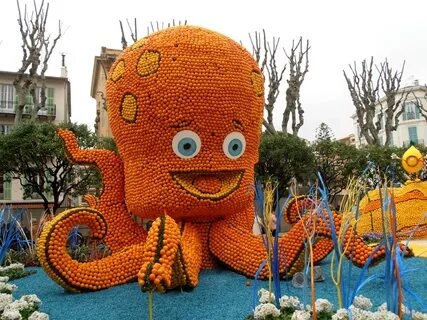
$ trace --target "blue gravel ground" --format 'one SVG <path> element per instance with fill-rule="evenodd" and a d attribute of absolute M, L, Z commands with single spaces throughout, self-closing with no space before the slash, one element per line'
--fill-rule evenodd
<path fill-rule="evenodd" d="M 21 295 L 35 293 L 40 297 L 43 303 L 41 309 L 50 315 L 50 319 L 55 320 L 92 319 L 114 320 L 119 319 L 128 320 L 139 319 L 148 319 L 147 305 L 148 301 L 147 294 L 141 292 L 136 282 L 126 284 L 97 292 L 77 294 L 67 293 L 47 276 L 42 269 L 36 267 L 37 273 L 22 279 L 12 281 L 18 286 L 18 290 L 13 294 L 18 299 Z M 201 273 L 199 284 L 196 288 L 190 291 L 172 291 L 165 294 L 155 294 L 153 298 L 154 308 L 154 319 L 210 319 L 214 320 L 243 319 L 250 313 L 252 306 L 252 296 L 253 280 L 250 287 L 246 286 L 247 278 L 243 276 L 225 269 L 220 268 L 213 270 L 206 270 Z M 419 268 L 419 270 L 408 274 L 404 279 L 417 294 L 427 303 L 427 258 L 412 258 L 405 261 L 405 266 Z M 335 287 L 331 283 L 329 272 L 329 258 L 322 263 L 326 278 L 325 282 L 316 283 L 316 296 L 329 299 L 336 307 L 337 303 Z M 372 300 L 376 307 L 385 301 L 383 285 L 379 279 L 369 284 L 360 292 Z M 282 295 L 296 295 L 303 301 L 309 304 L 310 296 L 310 288 L 300 289 L 293 288 L 290 282 L 282 281 Z M 384 263 L 369 270 L 369 275 L 383 271 Z M 356 279 L 360 269 L 354 267 L 352 279 Z M 259 282 L 258 287 L 267 286 L 267 282 Z"/>

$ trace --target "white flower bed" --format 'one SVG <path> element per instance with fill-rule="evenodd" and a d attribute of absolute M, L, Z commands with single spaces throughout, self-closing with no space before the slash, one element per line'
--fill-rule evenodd
<path fill-rule="evenodd" d="M 360 295 L 355 298 L 352 306 L 348 309 L 339 309 L 336 311 L 333 310 L 333 305 L 326 299 L 317 299 L 315 302 L 317 316 L 321 315 L 322 319 L 343 320 L 399 320 L 399 316 L 387 310 L 386 303 L 378 307 L 377 311 L 371 311 L 373 305 L 369 298 Z M 260 304 L 254 309 L 253 319 L 257 320 L 272 319 L 282 319 L 285 314 L 287 319 L 298 320 L 308 320 L 312 319 L 312 310 L 311 306 L 302 304 L 297 297 L 284 295 L 279 299 L 280 307 L 280 311 L 274 304 L 269 302 L 270 293 L 266 289 L 262 289 L 258 292 Z M 406 319 L 419 320 L 427 320 L 427 314 L 410 310 L 406 307 L 402 305 L 402 312 Z M 272 303 L 274 301 L 274 295 L 271 294 Z"/>
<path fill-rule="evenodd" d="M 16 285 L 7 283 L 10 277 L 4 276 L 0 278 L 0 320 L 48 320 L 49 316 L 46 314 L 38 311 L 41 304 L 41 300 L 35 294 L 25 295 L 18 300 L 14 300 L 12 294 L 17 289 Z M 6 267 L 0 267 L 0 272 L 6 272 L 18 270 L 23 270 L 24 266 L 21 264 L 13 264 Z"/>

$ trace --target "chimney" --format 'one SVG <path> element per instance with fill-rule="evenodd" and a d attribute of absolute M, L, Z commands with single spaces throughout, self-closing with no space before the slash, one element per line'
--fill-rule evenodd
<path fill-rule="evenodd" d="M 67 78 L 68 76 L 67 68 L 65 64 L 65 53 L 61 53 L 62 57 L 61 75 L 62 78 Z"/>
<path fill-rule="evenodd" d="M 414 81 L 414 86 L 419 86 L 419 81 L 420 80 L 416 79 Z"/>

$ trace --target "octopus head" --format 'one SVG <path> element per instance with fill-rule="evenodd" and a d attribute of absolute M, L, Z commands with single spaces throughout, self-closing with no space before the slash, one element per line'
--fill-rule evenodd
<path fill-rule="evenodd" d="M 165 212 L 178 220 L 210 220 L 242 210 L 253 201 L 252 186 L 254 174 L 254 166 L 258 160 L 258 147 L 261 130 L 264 100 L 263 95 L 263 78 L 255 61 L 242 46 L 221 34 L 198 27 L 180 26 L 160 31 L 138 41 L 121 54 L 111 68 L 107 85 L 107 101 L 111 128 L 124 164 L 126 205 L 131 213 L 144 217 L 155 217 Z"/>

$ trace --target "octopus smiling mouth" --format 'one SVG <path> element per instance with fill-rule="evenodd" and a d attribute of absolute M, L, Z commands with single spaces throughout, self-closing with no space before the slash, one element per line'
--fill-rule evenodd
<path fill-rule="evenodd" d="M 225 198 L 238 189 L 245 170 L 236 170 L 234 171 L 218 171 L 214 172 L 210 171 L 194 171 L 170 172 L 171 176 L 178 185 L 180 187 L 193 196 L 199 199 L 205 199 L 217 201 Z"/>

